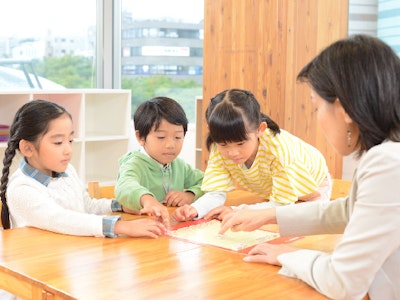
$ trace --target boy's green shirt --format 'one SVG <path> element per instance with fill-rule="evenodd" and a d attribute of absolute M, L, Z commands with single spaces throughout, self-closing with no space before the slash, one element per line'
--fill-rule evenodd
<path fill-rule="evenodd" d="M 121 204 L 132 209 L 139 210 L 143 208 L 140 203 L 141 196 L 145 194 L 149 194 L 156 198 L 159 202 L 163 202 L 167 192 L 172 190 L 189 191 L 195 195 L 195 201 L 204 194 L 201 190 L 201 185 L 204 173 L 200 170 L 192 168 L 190 165 L 180 158 L 176 158 L 173 162 L 164 167 L 146 154 L 141 152 L 139 149 L 128 153 L 119 159 L 119 171 L 115 191 L 117 201 Z"/>

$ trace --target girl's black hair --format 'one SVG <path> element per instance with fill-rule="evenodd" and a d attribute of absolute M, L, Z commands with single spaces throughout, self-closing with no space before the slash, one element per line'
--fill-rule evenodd
<path fill-rule="evenodd" d="M 358 156 L 372 147 L 381 143 L 385 140 L 400 141 L 400 59 L 394 51 L 386 44 L 377 38 L 365 35 L 355 35 L 348 38 L 337 41 L 325 49 L 302 69 L 296 78 L 301 82 L 308 82 L 316 93 L 329 103 L 333 103 L 337 98 L 346 112 L 358 127 L 360 133 L 357 143 L 360 147 L 358 152 Z"/>
<path fill-rule="evenodd" d="M 221 92 L 212 98 L 205 114 L 206 121 L 208 125 L 209 131 L 206 142 L 207 148 L 209 151 L 212 143 L 219 143 L 240 142 L 248 139 L 249 131 L 257 130 L 261 122 L 266 122 L 269 129 L 275 134 L 280 134 L 280 127 L 271 118 L 261 112 L 259 103 L 255 97 L 250 91 L 239 89 L 230 89 Z"/>
<path fill-rule="evenodd" d="M 34 143 L 38 142 L 41 137 L 48 131 L 50 122 L 64 114 L 68 115 L 72 119 L 70 114 L 66 110 L 65 108 L 53 102 L 45 100 L 33 100 L 25 104 L 17 111 L 11 126 L 10 129 L 9 138 L 3 161 L 2 177 L 0 183 L 0 195 L 2 203 L 1 217 L 2 221 L 2 225 L 4 229 L 10 229 L 10 224 L 9 211 L 6 196 L 6 191 L 9 179 L 10 166 L 17 150 L 19 150 L 19 144 L 21 140 L 25 140 Z"/>
<path fill-rule="evenodd" d="M 145 139 L 150 132 L 154 126 L 156 131 L 159 128 L 160 124 L 163 119 L 174 125 L 182 125 L 184 130 L 184 135 L 186 134 L 188 125 L 188 121 L 185 113 L 183 109 L 180 104 L 176 101 L 170 98 L 166 97 L 156 97 L 152 99 L 147 101 L 146 101 L 139 105 L 137 109 L 134 114 L 134 124 L 135 130 L 139 131 L 139 136 Z"/>

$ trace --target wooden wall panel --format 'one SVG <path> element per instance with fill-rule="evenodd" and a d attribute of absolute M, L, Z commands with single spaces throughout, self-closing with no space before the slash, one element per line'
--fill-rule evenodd
<path fill-rule="evenodd" d="M 337 39 L 347 36 L 347 22 L 348 0 L 323 0 L 205 0 L 203 84 L 203 111 L 205 111 L 210 99 L 221 91 L 231 88 L 241 88 L 251 90 L 260 102 L 263 112 L 271 116 L 280 126 L 317 147 L 326 157 L 331 174 L 337 178 L 341 178 L 342 170 L 342 160 L 328 144 L 319 129 L 310 101 L 310 91 L 307 85 L 296 83 L 296 75 L 302 67 L 324 47 Z M 204 170 L 209 154 L 203 146 L 202 164 Z M 207 129 L 203 117 L 202 140 L 204 145 Z"/>
<path fill-rule="evenodd" d="M 347 1 L 289 1 L 289 11 L 292 13 L 288 19 L 288 32 L 287 65 L 286 65 L 288 77 L 286 79 L 286 114 L 287 118 L 284 124 L 286 129 L 315 146 L 324 154 L 331 172 L 334 177 L 341 178 L 342 174 L 342 159 L 336 152 L 327 142 L 317 123 L 313 108 L 309 100 L 310 88 L 306 85 L 296 83 L 296 76 L 303 66 L 321 50 L 332 42 L 347 35 L 347 23 L 348 5 Z"/>

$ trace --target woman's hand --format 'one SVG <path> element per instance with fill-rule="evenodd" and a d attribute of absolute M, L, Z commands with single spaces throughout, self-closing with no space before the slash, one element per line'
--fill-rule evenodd
<path fill-rule="evenodd" d="M 276 245 L 267 243 L 263 243 L 256 246 L 251 250 L 249 252 L 247 256 L 243 258 L 244 261 L 249 262 L 256 262 L 267 263 L 273 265 L 281 266 L 277 258 L 281 254 L 287 253 L 299 250 L 299 249 L 294 247 L 283 244 Z"/>
<path fill-rule="evenodd" d="M 264 225 L 269 224 L 276 224 L 276 208 L 269 208 L 267 209 L 254 210 L 250 209 L 243 209 L 234 211 L 223 216 L 221 225 L 221 229 L 219 234 L 224 234 L 229 228 L 232 231 L 252 231 L 257 229 Z"/>

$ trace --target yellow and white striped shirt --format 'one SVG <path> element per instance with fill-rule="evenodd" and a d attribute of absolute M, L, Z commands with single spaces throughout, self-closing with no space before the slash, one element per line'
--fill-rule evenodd
<path fill-rule="evenodd" d="M 325 159 L 320 151 L 297 137 L 284 130 L 274 136 L 268 128 L 260 138 L 260 142 L 257 155 L 252 165 L 248 170 L 244 164 L 239 165 L 230 160 L 223 157 L 216 146 L 212 145 L 207 168 L 204 177 L 202 185 L 202 190 L 206 192 L 218 191 L 223 192 L 227 192 L 233 190 L 238 185 L 247 190 L 270 200 L 283 204 L 288 204 L 296 202 L 300 196 L 308 195 L 316 191 L 328 174 L 328 169 Z"/>

